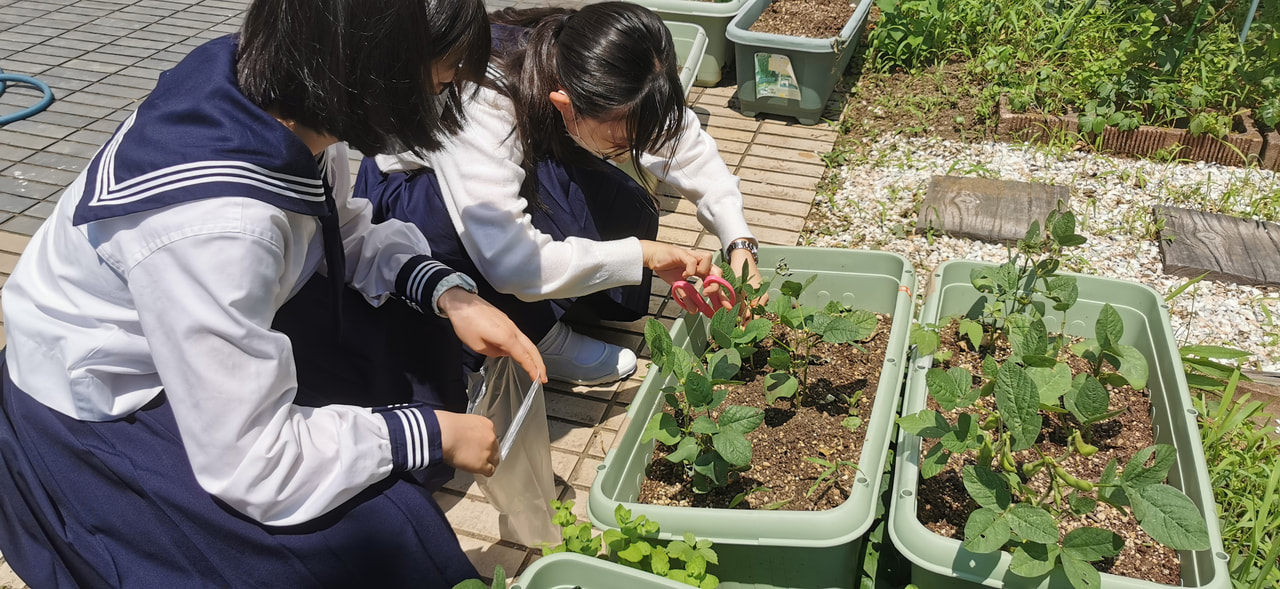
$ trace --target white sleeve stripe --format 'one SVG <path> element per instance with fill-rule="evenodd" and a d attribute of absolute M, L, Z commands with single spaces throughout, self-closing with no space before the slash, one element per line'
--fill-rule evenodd
<path fill-rule="evenodd" d="M 406 295 L 413 300 L 423 302 L 423 291 L 425 286 L 430 280 L 431 276 L 443 270 L 451 272 L 452 270 L 443 264 L 433 261 L 420 265 L 411 276 L 409 280 Z"/>
<path fill-rule="evenodd" d="M 410 413 L 410 418 L 416 426 L 413 428 L 415 440 L 414 453 L 410 454 L 409 461 L 411 464 L 411 470 L 425 468 L 429 463 L 428 441 L 427 426 L 419 408 L 404 410 Z"/>

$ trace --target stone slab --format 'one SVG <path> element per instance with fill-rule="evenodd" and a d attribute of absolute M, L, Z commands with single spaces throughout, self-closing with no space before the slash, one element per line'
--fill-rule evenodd
<path fill-rule="evenodd" d="M 975 177 L 933 176 L 920 210 L 915 232 L 922 233 L 932 230 L 942 232 L 954 237 L 962 237 L 997 243 L 1011 243 L 1023 238 L 1033 221 L 1043 221 L 1051 210 L 1070 201 L 1070 192 L 1067 187 L 1036 183 L 996 180 Z"/>
<path fill-rule="evenodd" d="M 1211 280 L 1261 286 L 1280 286 L 1280 225 L 1230 216 L 1175 207 L 1159 206 L 1154 209 L 1157 223 L 1163 222 L 1159 242 L 1166 274 L 1185 277 L 1195 277 L 1207 272 L 1206 279 Z"/>

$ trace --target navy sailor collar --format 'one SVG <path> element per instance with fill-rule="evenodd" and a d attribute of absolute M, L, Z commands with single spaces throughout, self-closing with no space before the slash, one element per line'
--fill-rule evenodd
<path fill-rule="evenodd" d="M 235 71 L 236 37 L 230 34 L 197 47 L 174 68 L 161 74 L 154 90 L 96 154 L 86 171 L 84 194 L 76 207 L 73 220 L 76 225 L 206 198 L 233 196 L 256 199 L 289 211 L 316 216 L 327 214 L 323 170 L 302 140 L 239 92 Z"/>

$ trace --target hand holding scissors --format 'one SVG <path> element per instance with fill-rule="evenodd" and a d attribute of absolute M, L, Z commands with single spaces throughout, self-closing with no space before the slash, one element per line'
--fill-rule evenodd
<path fill-rule="evenodd" d="M 718 276 L 709 275 L 702 279 L 703 286 L 715 285 L 720 287 L 710 295 L 710 302 L 704 298 L 701 291 L 693 284 L 685 280 L 679 280 L 672 284 L 672 296 L 680 307 L 689 313 L 700 313 L 708 317 L 712 317 L 717 309 L 726 307 L 731 308 L 736 304 L 736 293 L 727 281 Z"/>

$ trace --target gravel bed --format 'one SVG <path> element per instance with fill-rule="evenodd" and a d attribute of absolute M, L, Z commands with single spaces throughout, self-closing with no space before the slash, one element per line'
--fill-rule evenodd
<path fill-rule="evenodd" d="M 819 195 L 802 236 L 802 244 L 818 246 L 880 249 L 903 254 L 913 263 L 923 281 L 940 262 L 958 258 L 996 262 L 1008 260 L 1008 250 L 1001 245 L 939 235 L 914 234 L 917 212 L 933 175 L 973 176 L 1067 186 L 1071 189 L 1070 206 L 1078 218 L 1077 232 L 1088 238 L 1087 244 L 1067 250 L 1063 265 L 1073 271 L 1140 282 L 1167 296 L 1189 280 L 1163 274 L 1152 206 L 1164 204 L 1271 221 L 1280 216 L 1280 176 L 1273 172 L 1202 163 L 1168 163 L 1123 158 L 1022 144 L 958 142 L 887 135 L 852 152 L 834 179 L 835 193 L 827 197 Z M 1280 372 L 1280 290 L 1202 280 L 1170 302 L 1171 325 L 1179 343 L 1224 345 L 1253 353 L 1245 367 Z M 925 284 L 918 284 L 916 292 L 924 292 Z"/>

